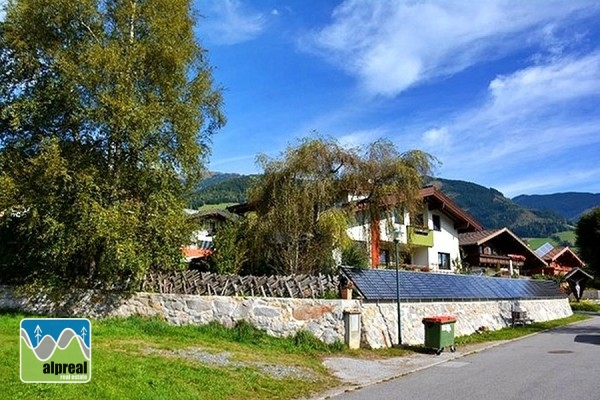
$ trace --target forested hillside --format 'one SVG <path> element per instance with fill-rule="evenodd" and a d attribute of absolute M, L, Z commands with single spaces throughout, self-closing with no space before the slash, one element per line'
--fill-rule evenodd
<path fill-rule="evenodd" d="M 528 209 L 507 198 L 500 192 L 492 188 L 486 188 L 480 185 L 465 181 L 437 178 L 430 181 L 479 221 L 486 229 L 507 227 L 521 237 L 546 237 L 571 228 L 567 219 L 558 214 L 551 211 L 536 211 Z M 233 203 L 246 201 L 247 197 L 246 191 L 254 180 L 260 179 L 260 175 L 221 174 L 215 173 L 199 185 L 199 189 L 192 200 L 190 206 L 195 209 L 205 204 Z"/>
<path fill-rule="evenodd" d="M 189 205 L 195 209 L 207 204 L 234 203 L 241 203 L 247 201 L 247 190 L 255 180 L 260 179 L 261 175 L 251 175 L 225 174 L 213 173 L 213 175 L 200 182 L 197 192 L 193 195 Z"/>
<path fill-rule="evenodd" d="M 584 214 L 596 207 L 600 207 L 600 194 L 586 193 L 569 192 L 567 193 L 560 193 L 544 195 L 522 195 L 512 198 L 514 202 L 524 207 L 531 209 L 545 211 L 554 211 L 570 221 L 575 222 Z"/>
<path fill-rule="evenodd" d="M 528 209 L 507 198 L 498 190 L 491 188 L 487 188 L 477 184 L 465 181 L 436 178 L 432 183 L 478 220 L 486 228 L 496 228 L 507 227 L 521 237 L 545 237 L 571 228 L 567 219 L 551 211 L 537 211 Z"/>

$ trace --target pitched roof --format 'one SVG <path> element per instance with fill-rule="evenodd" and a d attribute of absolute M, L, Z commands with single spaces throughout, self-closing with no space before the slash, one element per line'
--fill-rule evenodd
<path fill-rule="evenodd" d="M 194 212 L 187 211 L 190 218 L 207 219 L 213 218 L 227 221 L 231 221 L 233 222 L 239 219 L 239 215 L 232 212 L 228 210 L 222 210 L 217 209 L 213 210 L 204 210 L 206 211 L 190 210 Z"/>
<path fill-rule="evenodd" d="M 585 263 L 568 247 L 559 247 L 554 248 L 550 251 L 542 256 L 543 259 L 548 262 L 556 261 L 560 257 L 565 255 L 573 257 L 582 267 Z"/>
<path fill-rule="evenodd" d="M 573 268 L 571 271 L 566 274 L 563 278 L 566 280 L 576 279 L 577 277 L 589 279 L 593 279 L 594 277 L 588 273 L 579 268 Z"/>
<path fill-rule="evenodd" d="M 472 232 L 459 233 L 459 245 L 463 246 L 466 245 L 480 245 L 484 243 L 497 236 L 503 232 L 508 231 L 507 227 L 502 229 L 491 229 Z"/>
<path fill-rule="evenodd" d="M 440 210 L 453 219 L 457 225 L 456 228 L 465 231 L 482 231 L 483 229 L 482 225 L 472 216 L 458 205 L 449 197 L 435 187 L 433 186 L 429 186 L 421 189 L 421 195 L 426 203 L 427 202 L 431 210 Z"/>
<path fill-rule="evenodd" d="M 507 235 L 519 244 L 520 244 L 524 251 L 532 257 L 536 259 L 541 263 L 545 265 L 547 264 L 545 260 L 540 257 L 524 242 L 516 235 L 506 227 L 499 229 L 491 229 L 482 231 L 474 232 L 459 233 L 459 246 L 466 246 L 475 245 L 479 246 L 484 244 L 492 239 L 501 235 Z"/>
<path fill-rule="evenodd" d="M 207 257 L 213 253 L 213 249 L 209 249 L 193 248 L 186 247 L 182 249 L 183 254 L 186 259 L 190 260 L 194 258 L 200 258 Z"/>

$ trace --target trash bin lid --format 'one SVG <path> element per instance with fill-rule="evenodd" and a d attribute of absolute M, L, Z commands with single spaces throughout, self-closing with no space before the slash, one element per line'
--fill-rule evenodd
<path fill-rule="evenodd" d="M 447 323 L 456 322 L 456 317 L 452 316 L 431 316 L 433 317 L 429 317 L 423 318 L 422 322 L 425 323 L 435 323 L 442 324 Z"/>

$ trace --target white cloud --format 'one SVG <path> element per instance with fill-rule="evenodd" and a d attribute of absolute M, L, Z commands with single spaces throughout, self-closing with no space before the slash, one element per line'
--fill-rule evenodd
<path fill-rule="evenodd" d="M 492 108 L 505 117 L 508 110 L 516 111 L 525 108 L 529 110 L 533 108 L 539 109 L 563 103 L 583 97 L 600 93 L 600 53 L 594 53 L 578 59 L 566 58 L 560 59 L 551 64 L 528 68 L 517 72 L 509 76 L 499 76 L 490 83 L 489 87 L 493 100 Z"/>
<path fill-rule="evenodd" d="M 360 130 L 345 134 L 339 136 L 337 140 L 342 146 L 350 148 L 362 147 L 363 146 L 371 143 L 387 135 L 384 129 L 373 129 L 371 130 Z"/>
<path fill-rule="evenodd" d="M 567 2 L 562 0 L 542 1 L 519 1 L 501 0 L 440 2 L 436 1 L 403 2 L 397 1 L 346 0 L 333 11 L 331 23 L 303 40 L 301 44 L 304 49 L 319 54 L 357 78 L 368 92 L 376 95 L 393 96 L 418 83 L 435 79 L 461 71 L 481 61 L 502 56 L 515 47 L 523 45 L 532 33 L 530 29 L 546 29 L 546 39 L 550 34 L 547 25 L 571 18 L 575 12 L 597 6 L 593 0 L 587 1 Z M 558 43 L 554 43 L 555 53 L 560 51 Z"/>
<path fill-rule="evenodd" d="M 484 176 L 495 176 L 495 180 L 503 184 L 492 184 L 505 193 L 514 194 L 558 187 L 565 184 L 560 177 L 566 170 L 562 163 L 600 154 L 600 111 L 595 105 L 600 103 L 600 53 L 593 53 L 577 59 L 573 58 L 556 59 L 546 64 L 523 69 L 512 74 L 498 77 L 491 82 L 488 89 L 489 101 L 481 106 L 463 112 L 450 120 L 436 122 L 443 126 L 447 126 L 446 130 L 432 129 L 422 136 L 425 144 L 441 136 L 447 140 L 433 153 L 445 162 L 442 174 L 458 176 L 468 173 L 472 175 L 471 179 L 481 183 Z M 583 162 L 568 172 L 569 180 L 578 179 L 582 182 L 594 183 L 589 174 L 590 163 Z M 545 176 L 537 176 L 541 170 L 548 171 Z"/>
<path fill-rule="evenodd" d="M 422 138 L 423 144 L 427 147 L 430 152 L 435 152 L 435 149 L 442 149 L 446 147 L 450 144 L 450 137 L 449 132 L 447 127 L 443 127 L 437 128 L 430 129 L 423 133 Z"/>
<path fill-rule="evenodd" d="M 199 20 L 199 27 L 204 37 L 216 44 L 229 45 L 245 42 L 253 39 L 257 37 L 264 31 L 267 21 L 267 17 L 262 13 L 252 11 L 239 0 L 211 0 L 202 2 L 199 6 L 199 13 L 205 17 Z"/>

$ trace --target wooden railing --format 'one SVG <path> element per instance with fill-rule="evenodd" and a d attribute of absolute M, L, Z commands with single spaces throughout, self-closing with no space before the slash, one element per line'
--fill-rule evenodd
<path fill-rule="evenodd" d="M 258 276 L 220 275 L 212 273 L 187 270 L 182 271 L 159 273 L 155 272 L 147 274 L 140 286 L 140 291 L 170 294 L 184 294 L 230 296 L 248 296 L 302 298 L 323 298 L 337 296 L 339 285 L 339 276 L 321 274 L 315 275 L 265 276 Z"/>

